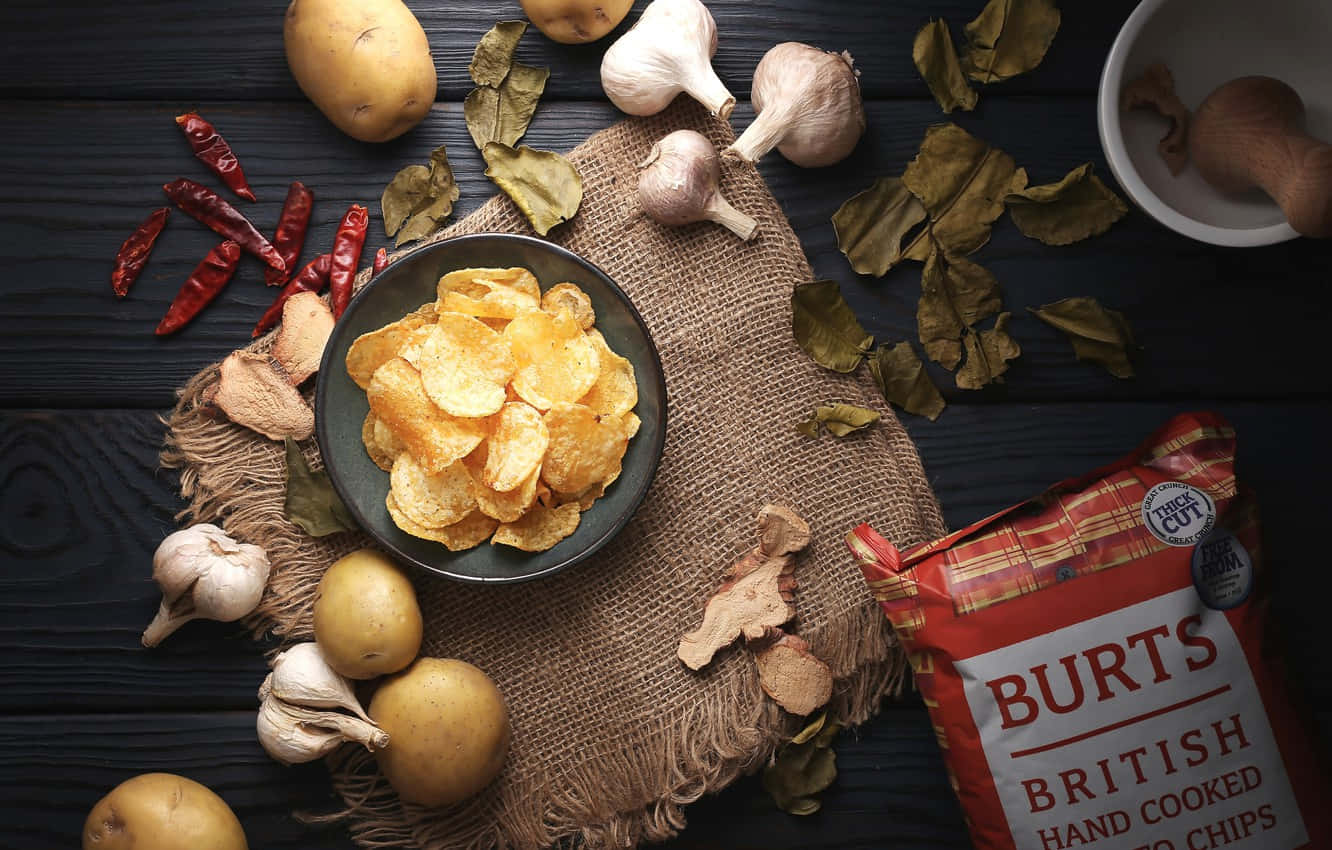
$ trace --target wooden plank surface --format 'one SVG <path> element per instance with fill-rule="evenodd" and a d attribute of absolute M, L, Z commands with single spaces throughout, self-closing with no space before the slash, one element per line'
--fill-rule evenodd
<path fill-rule="evenodd" d="M 0 103 L 0 132 L 7 153 L 0 161 L 0 261 L 10 277 L 0 294 L 0 406 L 166 406 L 188 376 L 242 344 L 275 293 L 261 284 L 260 264 L 246 257 L 234 283 L 189 328 L 164 341 L 151 333 L 185 276 L 217 240 L 211 231 L 176 211 L 129 299 L 113 299 L 107 281 L 111 260 L 120 243 L 149 210 L 164 203 L 160 185 L 182 174 L 211 181 L 189 154 L 170 120 L 182 104 L 8 102 Z M 997 274 L 1014 317 L 1012 332 L 1025 349 L 1003 385 L 979 393 L 956 390 L 944 370 L 932 369 L 949 398 L 969 401 L 1136 400 L 1178 397 L 1248 398 L 1327 393 L 1332 387 L 1327 371 L 1298 367 L 1321 359 L 1324 317 L 1332 305 L 1332 290 L 1311 278 L 1311 269 L 1327 268 L 1332 247 L 1308 240 L 1241 252 L 1204 246 L 1170 233 L 1135 211 L 1104 236 L 1058 249 L 1022 237 L 1005 218 L 990 243 L 973 257 Z M 317 198 L 307 257 L 326 247 L 342 213 L 351 202 L 370 203 L 374 214 L 369 248 L 386 243 L 376 203 L 383 186 L 404 163 L 423 161 L 434 146 L 446 143 L 462 192 L 457 215 L 464 216 L 494 192 L 455 105 L 438 105 L 420 130 L 384 146 L 363 146 L 331 130 L 308 104 L 232 104 L 215 104 L 208 112 L 237 144 L 262 203 L 242 206 L 260 228 L 271 233 L 290 179 L 306 180 Z M 771 155 L 761 169 L 795 228 L 818 276 L 840 280 L 869 330 L 885 342 L 914 338 L 920 266 L 910 262 L 879 280 L 855 275 L 838 250 L 829 218 L 840 202 L 882 174 L 898 174 L 914 154 L 926 127 L 942 117 L 932 101 L 871 102 L 869 133 L 854 156 L 840 165 L 810 173 Z M 994 98 L 961 123 L 1014 155 L 1038 181 L 1052 180 L 1083 161 L 1101 162 L 1091 99 Z M 1093 367 L 1076 363 L 1063 336 L 1027 315 L 1024 308 L 1083 293 L 1125 312 L 1142 346 L 1138 379 L 1122 382 Z M 606 103 L 562 103 L 543 106 L 527 138 L 535 145 L 564 151 L 620 116 Z M 96 157 L 85 154 L 88 137 L 99 139 Z M 743 107 L 735 122 L 744 127 L 752 114 Z"/>
<path fill-rule="evenodd" d="M 139 0 L 131 4 L 109 4 L 86 0 L 11 0 L 0 7 L 0 31 L 5 33 L 6 49 L 0 52 L 0 97 L 183 100 L 193 103 L 222 98 L 297 100 L 302 97 L 286 66 L 282 42 L 283 1 L 237 0 L 217 9 L 169 0 Z M 928 96 L 909 59 L 914 33 L 932 16 L 948 20 L 957 41 L 982 4 L 973 0 L 898 0 L 868 4 L 860 0 L 768 0 L 708 0 L 718 31 L 717 72 L 738 98 L 746 98 L 756 63 L 775 42 L 795 40 L 854 55 L 866 97 Z M 1136 0 L 1065 3 L 1060 33 L 1043 65 L 1034 72 L 993 88 L 995 92 L 1059 94 L 1092 91 L 1106 50 Z M 428 35 L 439 80 L 438 100 L 460 101 L 473 86 L 466 69 L 476 41 L 497 20 L 524 17 L 517 0 L 483 3 L 472 0 L 412 0 L 409 4 Z M 599 66 L 609 39 L 583 46 L 556 45 L 532 28 L 517 51 L 519 61 L 552 67 L 548 98 L 601 98 Z M 647 0 L 638 0 L 618 33 L 636 20 Z"/>

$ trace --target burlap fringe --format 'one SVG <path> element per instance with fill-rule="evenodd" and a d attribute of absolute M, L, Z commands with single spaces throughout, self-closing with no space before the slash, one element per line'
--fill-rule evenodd
<path fill-rule="evenodd" d="M 373 757 L 360 748 L 346 747 L 327 760 L 335 789 L 349 805 L 335 814 L 305 818 L 311 822 L 348 821 L 354 840 L 363 847 L 436 846 L 444 841 L 476 850 L 495 848 L 544 848 L 560 842 L 591 848 L 627 847 L 670 839 L 686 826 L 684 807 L 762 767 L 799 722 L 759 695 L 757 668 L 751 665 L 731 690 L 708 702 L 688 705 L 643 736 L 642 747 L 614 751 L 591 768 L 576 768 L 546 779 L 558 788 L 538 789 L 511 783 L 503 790 L 509 817 L 504 824 L 481 822 L 462 804 L 455 813 L 403 803 L 377 772 Z M 162 466 L 181 470 L 181 492 L 189 504 L 180 517 L 195 522 L 216 522 L 243 540 L 262 528 L 272 537 L 276 528 L 290 529 L 273 537 L 268 551 L 275 570 L 259 609 L 245 621 L 257 638 L 271 631 L 287 641 L 310 637 L 305 627 L 274 625 L 307 623 L 317 582 L 328 564 L 302 556 L 302 533 L 273 510 L 246 506 L 245 492 L 283 475 L 282 449 L 274 443 L 272 468 L 240 468 L 207 462 L 210 455 L 231 455 L 236 442 L 252 443 L 252 437 L 241 429 L 210 419 L 201 408 L 201 393 L 217 378 L 215 369 L 204 370 L 182 389 L 161 457 Z M 884 697 L 899 694 L 907 680 L 907 666 L 885 617 L 873 603 L 866 603 L 847 618 L 823 628 L 813 649 L 833 670 L 836 681 L 829 717 L 847 725 L 858 725 L 873 715 Z M 548 813 L 525 801 L 537 800 L 539 789 L 553 800 Z M 369 542 L 362 535 L 348 533 L 344 548 L 349 551 Z M 747 652 L 739 644 L 728 652 Z"/>

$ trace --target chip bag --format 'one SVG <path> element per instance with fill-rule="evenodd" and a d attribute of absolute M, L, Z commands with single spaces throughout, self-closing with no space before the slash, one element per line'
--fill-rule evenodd
<path fill-rule="evenodd" d="M 1258 519 L 1252 496 L 1236 485 L 1234 431 L 1219 415 L 1194 414 L 1175 417 L 1129 457 L 1085 476 L 1058 484 L 1044 494 L 931 543 L 900 552 L 865 524 L 848 534 L 847 543 L 907 652 L 978 850 L 1217 850 L 1288 850 L 1332 847 L 1328 784 L 1284 694 L 1280 676 L 1261 651 L 1265 612 L 1256 589 L 1263 568 Z"/>

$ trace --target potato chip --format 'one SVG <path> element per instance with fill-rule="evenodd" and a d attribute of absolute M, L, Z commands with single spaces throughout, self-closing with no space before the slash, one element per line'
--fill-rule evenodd
<path fill-rule="evenodd" d="M 596 347 L 583 333 L 570 311 L 561 309 L 555 316 L 539 311 L 524 313 L 509 323 L 503 334 L 512 351 L 518 367 L 512 382 L 514 390 L 522 399 L 540 410 L 547 410 L 557 403 L 577 401 L 593 387 L 600 372 L 600 359 Z"/>
<path fill-rule="evenodd" d="M 377 418 L 387 427 L 428 473 L 438 473 L 473 450 L 489 434 L 489 420 L 453 417 L 438 408 L 427 396 L 419 374 L 406 360 L 395 357 L 376 370 L 367 390 L 369 403 Z"/>
<path fill-rule="evenodd" d="M 509 319 L 488 317 L 480 317 L 479 320 L 497 332 L 502 332 L 509 322 Z"/>
<path fill-rule="evenodd" d="M 432 335 L 434 324 L 429 323 L 404 334 L 397 355 L 419 370 L 419 364 L 421 348 L 426 340 Z"/>
<path fill-rule="evenodd" d="M 473 317 L 448 312 L 440 314 L 421 346 L 417 363 L 426 393 L 439 408 L 454 416 L 475 418 L 489 416 L 499 411 L 505 402 L 507 384 L 516 367 L 515 361 L 503 337 Z"/>
<path fill-rule="evenodd" d="M 488 456 L 481 479 L 485 485 L 499 492 L 506 492 L 520 485 L 540 466 L 548 443 L 548 433 L 540 413 L 524 402 L 504 403 L 488 443 Z"/>
<path fill-rule="evenodd" d="M 536 505 L 519 519 L 513 522 L 500 524 L 491 538 L 492 543 L 506 545 L 528 552 L 546 551 L 574 532 L 580 522 L 580 512 L 576 504 L 568 504 L 549 509 L 543 505 Z"/>
<path fill-rule="evenodd" d="M 507 269 L 478 268 L 457 270 L 441 277 L 437 288 L 438 298 L 437 305 L 440 311 L 450 311 L 481 318 L 511 319 L 522 313 L 540 308 L 540 290 L 536 279 L 528 269 L 515 267 Z"/>
<path fill-rule="evenodd" d="M 435 321 L 434 305 L 425 305 L 431 307 L 428 315 L 423 308 L 375 331 L 359 336 L 349 347 L 345 360 L 348 374 L 361 389 L 368 389 L 373 374 L 380 366 L 399 355 L 399 351 L 412 332 Z"/>
<path fill-rule="evenodd" d="M 621 417 L 621 422 L 625 432 L 627 439 L 632 439 L 638 432 L 641 426 L 641 419 L 632 411 L 625 414 Z"/>
<path fill-rule="evenodd" d="M 596 318 L 589 296 L 573 283 L 563 282 L 550 287 L 541 297 L 541 310 L 554 315 L 563 307 L 569 309 L 582 329 L 587 330 L 594 326 Z"/>
<path fill-rule="evenodd" d="M 394 461 L 402 449 L 390 432 L 371 410 L 365 418 L 362 430 L 362 440 L 368 455 L 377 466 L 386 471 L 391 470 Z M 381 440 L 381 432 L 387 439 Z"/>
<path fill-rule="evenodd" d="M 590 408 L 580 404 L 558 403 L 543 417 L 549 433 L 549 444 L 542 465 L 542 477 L 553 490 L 564 493 L 579 493 L 617 473 L 628 442 L 622 422 L 614 417 L 599 418 Z"/>
<path fill-rule="evenodd" d="M 599 415 L 621 416 L 631 411 L 637 404 L 638 396 L 635 374 L 632 364 L 625 358 L 615 353 L 608 345 L 599 331 L 593 329 L 586 331 L 586 336 L 598 350 L 599 364 L 599 374 L 593 386 L 579 401 Z"/>
<path fill-rule="evenodd" d="M 486 441 L 463 460 L 473 478 L 475 494 L 479 510 L 486 515 L 503 522 L 511 522 L 520 518 L 536 501 L 539 487 L 543 486 L 539 479 L 539 466 L 533 469 L 530 475 L 516 487 L 506 492 L 499 492 L 487 486 L 482 479 L 482 471 L 486 462 L 489 441 Z"/>
<path fill-rule="evenodd" d="M 429 528 L 438 528 L 453 524 L 477 508 L 473 482 L 463 462 L 455 462 L 437 474 L 427 473 L 409 453 L 403 452 L 394 462 L 390 475 L 391 492 L 402 512 L 414 522 Z"/>
<path fill-rule="evenodd" d="M 478 511 L 472 511 L 457 523 L 441 528 L 428 528 L 415 523 L 400 510 L 391 491 L 386 495 L 386 506 L 395 525 L 405 533 L 419 538 L 441 543 L 451 551 L 460 551 L 473 548 L 488 539 L 497 528 L 498 522 Z"/>

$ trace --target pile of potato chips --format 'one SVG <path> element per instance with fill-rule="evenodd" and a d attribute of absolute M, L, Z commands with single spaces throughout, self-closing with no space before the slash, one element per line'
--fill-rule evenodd
<path fill-rule="evenodd" d="M 612 351 L 594 326 L 595 316 L 588 295 L 572 283 L 558 283 L 542 294 L 536 277 L 525 268 L 477 269 L 451 271 L 438 283 L 438 298 L 399 320 L 356 339 L 345 358 L 349 376 L 367 392 L 370 409 L 361 434 L 369 457 L 391 475 L 386 505 L 395 524 L 405 532 L 459 551 L 490 541 L 529 551 L 545 551 L 575 531 L 581 516 L 619 475 L 627 445 L 638 429 L 636 380 L 631 362 Z"/>

